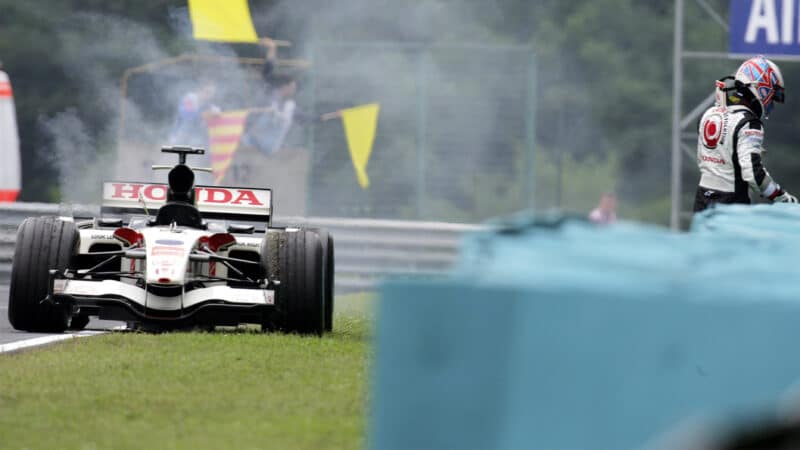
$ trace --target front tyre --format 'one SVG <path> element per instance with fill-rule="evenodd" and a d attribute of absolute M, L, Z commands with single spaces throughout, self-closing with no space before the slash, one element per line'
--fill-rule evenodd
<path fill-rule="evenodd" d="M 8 315 L 9 321 L 14 328 L 19 330 L 45 332 L 63 332 L 68 326 L 69 318 L 66 312 L 60 308 L 42 302 L 47 295 L 50 269 L 63 270 L 68 268 L 78 242 L 79 236 L 74 223 L 63 221 L 54 217 L 27 218 L 18 229 L 11 273 Z"/>
<path fill-rule="evenodd" d="M 89 315 L 79 314 L 71 317 L 68 329 L 74 331 L 80 331 L 85 329 L 88 324 L 90 320 Z"/>

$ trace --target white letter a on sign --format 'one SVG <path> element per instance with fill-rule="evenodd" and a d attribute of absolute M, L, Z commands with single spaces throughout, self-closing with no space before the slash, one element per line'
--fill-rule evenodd
<path fill-rule="evenodd" d="M 755 43 L 760 30 L 764 29 L 766 33 L 767 43 L 772 44 L 779 44 L 779 35 L 778 24 L 775 0 L 753 0 L 745 36 L 745 42 L 750 43 Z"/>

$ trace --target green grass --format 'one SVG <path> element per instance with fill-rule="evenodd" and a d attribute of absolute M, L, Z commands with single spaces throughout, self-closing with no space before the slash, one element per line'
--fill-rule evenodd
<path fill-rule="evenodd" d="M 364 447 L 370 339 L 369 296 L 338 298 L 335 332 L 322 338 L 260 333 L 238 330 L 228 332 L 147 334 L 121 333 L 78 339 L 36 350 L 0 356 L 0 448 L 61 448 L 106 449 L 139 448 L 348 449 Z"/>

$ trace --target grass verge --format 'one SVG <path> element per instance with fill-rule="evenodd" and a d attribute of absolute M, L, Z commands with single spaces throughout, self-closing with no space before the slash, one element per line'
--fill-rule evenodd
<path fill-rule="evenodd" d="M 236 330 L 231 332 L 146 334 L 119 333 L 74 340 L 41 349 L 0 356 L 0 448 L 184 448 L 335 449 L 363 447 L 366 426 L 367 368 L 370 346 L 369 295 L 338 297 L 335 331 L 323 338 L 258 333 Z"/>

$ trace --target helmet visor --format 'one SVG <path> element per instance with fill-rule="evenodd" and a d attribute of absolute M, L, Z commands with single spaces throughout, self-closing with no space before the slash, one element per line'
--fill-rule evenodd
<path fill-rule="evenodd" d="M 777 103 L 784 103 L 785 99 L 785 90 L 784 88 L 780 86 L 776 86 L 774 92 L 773 100 Z"/>

